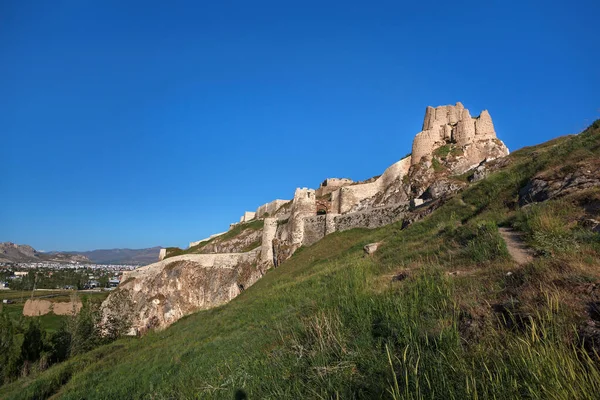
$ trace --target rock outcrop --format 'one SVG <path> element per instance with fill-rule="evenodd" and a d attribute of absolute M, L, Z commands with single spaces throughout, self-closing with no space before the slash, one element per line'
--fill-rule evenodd
<path fill-rule="evenodd" d="M 592 162 L 587 162 L 566 166 L 556 170 L 537 175 L 519 191 L 519 204 L 522 206 L 531 203 L 545 201 L 549 199 L 561 197 L 576 192 L 595 187 L 600 187 L 600 160 L 595 160 Z"/>
<path fill-rule="evenodd" d="M 217 254 L 191 254 L 166 258 L 160 262 L 129 273 L 115 292 L 108 297 L 104 304 L 104 313 L 124 312 L 130 315 L 138 332 L 148 329 L 167 326 L 188 313 L 222 304 L 232 299 L 262 276 L 265 270 L 286 260 L 301 246 L 309 246 L 331 233 L 359 227 L 374 228 L 402 220 L 409 223 L 426 215 L 452 193 L 461 189 L 467 183 L 454 177 L 488 161 L 507 155 L 509 149 L 497 138 L 490 114 L 485 110 L 474 119 L 460 102 L 453 106 L 427 107 L 422 129 L 415 137 L 412 148 L 412 154 L 391 165 L 380 176 L 361 182 L 337 178 L 326 179 L 316 191 L 308 188 L 297 188 L 292 201 L 276 200 L 258 207 L 256 211 L 244 213 L 239 222 L 230 225 L 230 229 L 241 230 L 231 239 L 230 235 L 208 238 L 207 244 L 191 251 Z M 254 224 L 257 219 L 265 221 L 261 230 L 244 229 L 245 224 Z M 253 244 L 260 246 L 251 251 L 242 252 Z M 198 246 L 204 241 L 189 243 Z"/>
<path fill-rule="evenodd" d="M 191 312 L 214 307 L 228 302 L 259 279 L 266 272 L 258 265 L 259 249 L 251 252 L 238 254 L 197 254 L 177 256 L 135 270 L 124 274 L 121 285 L 102 303 L 103 315 L 105 321 L 111 315 L 127 316 L 132 323 L 132 334 L 138 334 L 152 328 L 164 328 Z"/>

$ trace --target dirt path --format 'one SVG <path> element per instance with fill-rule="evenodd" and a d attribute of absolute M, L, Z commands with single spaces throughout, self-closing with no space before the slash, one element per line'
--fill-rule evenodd
<path fill-rule="evenodd" d="M 500 227 L 499 232 L 505 242 L 507 246 L 508 251 L 512 258 L 520 265 L 530 263 L 533 259 L 533 253 L 531 249 L 526 246 L 522 238 L 522 233 L 517 232 L 509 228 Z"/>

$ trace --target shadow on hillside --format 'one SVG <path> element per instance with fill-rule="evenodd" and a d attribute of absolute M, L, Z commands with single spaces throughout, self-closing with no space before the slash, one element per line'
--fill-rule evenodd
<path fill-rule="evenodd" d="M 235 394 L 235 400 L 247 400 L 247 396 L 245 391 L 241 389 L 238 389 Z"/>

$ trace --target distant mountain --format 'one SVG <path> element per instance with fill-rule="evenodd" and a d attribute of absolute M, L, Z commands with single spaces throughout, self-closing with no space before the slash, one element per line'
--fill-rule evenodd
<path fill-rule="evenodd" d="M 49 253 L 39 252 L 29 245 L 21 245 L 9 242 L 0 243 L 0 262 L 11 262 L 15 263 L 20 262 L 42 262 L 75 263 L 89 263 L 90 261 L 85 255 L 65 252 L 57 253 Z"/>
<path fill-rule="evenodd" d="M 104 249 L 80 252 L 63 252 L 66 254 L 76 254 L 84 256 L 94 263 L 101 264 L 126 264 L 145 265 L 159 261 L 158 259 L 161 246 L 142 249 Z"/>

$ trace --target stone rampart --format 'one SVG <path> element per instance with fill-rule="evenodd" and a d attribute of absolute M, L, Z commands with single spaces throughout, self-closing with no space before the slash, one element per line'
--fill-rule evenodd
<path fill-rule="evenodd" d="M 240 223 L 247 222 L 251 221 L 251 220 L 255 219 L 255 212 L 247 211 L 240 217 Z"/>
<path fill-rule="evenodd" d="M 335 213 L 344 214 L 351 211 L 363 200 L 370 198 L 383 191 L 393 182 L 397 179 L 401 178 L 408 173 L 411 163 L 411 155 L 395 163 L 386 169 L 382 175 L 373 182 L 342 187 L 337 191 L 332 193 L 332 211 Z"/>
<path fill-rule="evenodd" d="M 341 187 L 347 186 L 352 184 L 353 182 L 352 180 L 345 178 L 328 178 L 323 181 L 320 186 L 315 192 L 316 198 L 322 197 L 326 195 L 335 191 Z"/>
<path fill-rule="evenodd" d="M 304 218 L 304 232 L 302 245 L 309 246 L 320 240 L 325 236 L 326 232 L 326 215 L 318 215 Z"/>
<path fill-rule="evenodd" d="M 122 277 L 122 282 L 132 278 L 142 278 L 154 275 L 170 264 L 182 261 L 187 261 L 192 262 L 199 268 L 235 268 L 236 264 L 247 263 L 252 263 L 256 262 L 260 253 L 260 248 L 244 253 L 224 253 L 202 254 L 186 254 L 178 256 L 170 257 L 161 261 L 130 271 L 124 271 Z"/>
<path fill-rule="evenodd" d="M 226 233 L 227 232 L 222 232 L 220 233 L 214 234 L 204 239 L 198 241 L 192 242 L 189 243 L 189 248 L 196 246 L 203 242 L 205 242 L 222 235 Z M 162 258 L 159 258 L 159 260 L 162 260 Z"/>
<path fill-rule="evenodd" d="M 356 228 L 367 228 L 372 229 L 396 222 L 402 219 L 408 210 L 408 203 L 404 204 L 390 206 L 377 208 L 371 208 L 366 210 L 344 214 L 335 217 L 335 221 L 336 231 L 343 231 Z"/>
<path fill-rule="evenodd" d="M 260 206 L 256 211 L 256 218 L 263 218 L 267 212 L 269 216 L 273 216 L 279 209 L 282 206 L 288 202 L 290 201 L 288 200 L 282 200 L 278 199 Z"/>
<path fill-rule="evenodd" d="M 292 205 L 291 215 L 289 220 L 289 224 L 291 244 L 298 245 L 303 243 L 304 229 L 304 225 L 303 218 L 316 215 L 316 204 L 315 191 L 311 189 L 303 188 L 296 189 Z"/>
<path fill-rule="evenodd" d="M 334 214 L 330 213 L 325 215 L 326 219 L 325 231 L 325 235 L 331 234 L 337 230 L 336 222 L 336 218 L 340 215 L 338 214 Z"/>
<path fill-rule="evenodd" d="M 424 156 L 431 156 L 435 149 L 453 141 L 459 146 L 465 146 L 474 142 L 495 139 L 496 135 L 491 116 L 487 110 L 483 110 L 478 118 L 472 118 L 468 110 L 459 102 L 454 106 L 450 105 L 446 106 L 432 107 L 427 106 L 423 126 L 423 130 L 417 134 L 413 142 L 412 153 L 412 164 L 418 164 Z"/>
<path fill-rule="evenodd" d="M 261 262 L 268 264 L 273 264 L 273 240 L 276 236 L 278 224 L 277 218 L 265 218 L 264 223 L 261 246 L 260 255 Z"/>

